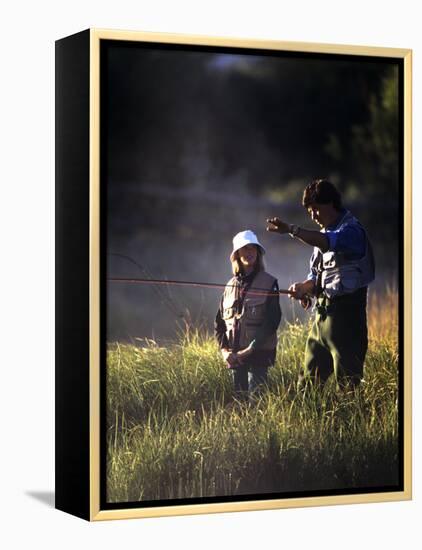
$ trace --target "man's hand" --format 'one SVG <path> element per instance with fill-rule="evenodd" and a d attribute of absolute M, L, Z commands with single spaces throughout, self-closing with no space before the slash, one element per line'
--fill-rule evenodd
<path fill-rule="evenodd" d="M 281 234 L 285 234 L 289 233 L 289 231 L 290 225 L 284 222 L 278 218 L 274 217 L 266 220 L 268 225 L 267 226 L 266 230 L 270 232 L 276 232 Z"/>
<path fill-rule="evenodd" d="M 312 304 L 311 296 L 313 295 L 314 289 L 314 283 L 312 280 L 308 280 L 301 283 L 297 282 L 293 284 L 289 287 L 289 297 L 292 299 L 296 299 L 300 301 L 303 308 L 306 310 L 310 308 Z"/>
<path fill-rule="evenodd" d="M 288 288 L 290 298 L 299 300 L 302 299 L 305 294 L 309 293 L 309 289 L 306 287 L 308 286 L 305 281 L 304 283 L 297 282 L 293 284 Z"/>
<path fill-rule="evenodd" d="M 318 231 L 311 231 L 300 227 L 295 235 L 297 239 L 308 245 L 319 248 L 323 253 L 329 250 L 329 242 L 328 238 L 325 234 Z M 275 232 L 281 234 L 285 234 L 290 233 L 292 226 L 276 217 L 267 219 L 267 225 L 266 230 L 270 232 Z"/>

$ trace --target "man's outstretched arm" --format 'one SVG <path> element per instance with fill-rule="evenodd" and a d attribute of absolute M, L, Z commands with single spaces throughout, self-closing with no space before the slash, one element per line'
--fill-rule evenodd
<path fill-rule="evenodd" d="M 307 230 L 296 226 L 295 237 L 304 243 L 311 246 L 319 248 L 323 253 L 329 250 L 329 241 L 326 235 L 318 231 Z M 267 219 L 267 231 L 282 234 L 291 233 L 292 225 L 285 222 L 276 217 L 274 218 Z"/>

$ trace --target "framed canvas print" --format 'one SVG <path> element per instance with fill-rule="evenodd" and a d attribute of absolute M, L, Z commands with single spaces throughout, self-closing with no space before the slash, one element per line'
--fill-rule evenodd
<path fill-rule="evenodd" d="M 56 508 L 88 520 L 97 520 L 411 499 L 411 51 L 403 49 L 231 39 L 90 29 L 56 42 Z"/>

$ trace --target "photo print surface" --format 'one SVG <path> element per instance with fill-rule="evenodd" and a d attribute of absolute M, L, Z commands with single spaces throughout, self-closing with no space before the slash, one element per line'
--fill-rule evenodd
<path fill-rule="evenodd" d="M 403 61 L 369 56 L 311 54 L 232 48 L 169 45 L 103 40 L 101 47 L 101 300 L 102 507 L 150 506 L 393 491 L 402 490 L 402 363 L 401 306 L 403 262 Z"/>

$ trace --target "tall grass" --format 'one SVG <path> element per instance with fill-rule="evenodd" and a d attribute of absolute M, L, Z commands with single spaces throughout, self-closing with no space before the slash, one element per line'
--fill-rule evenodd
<path fill-rule="evenodd" d="M 369 326 L 371 337 L 365 368 L 365 380 L 358 389 L 339 393 L 330 381 L 323 390 L 309 388 L 304 392 L 297 392 L 297 376 L 302 363 L 308 324 L 288 324 L 280 332 L 276 365 L 270 371 L 268 386 L 260 397 L 250 404 L 236 402 L 232 392 L 231 373 L 225 367 L 213 338 L 198 332 L 190 332 L 180 337 L 180 341 L 166 348 L 158 347 L 154 342 L 146 341 L 142 347 L 115 343 L 109 345 L 107 359 L 107 499 L 111 502 L 124 502 L 266 493 L 277 493 L 356 488 L 388 487 L 398 484 L 398 441 L 397 320 L 393 304 L 396 297 L 392 291 L 384 300 L 374 296 L 369 306 Z"/>

